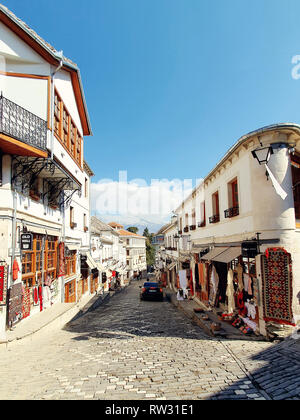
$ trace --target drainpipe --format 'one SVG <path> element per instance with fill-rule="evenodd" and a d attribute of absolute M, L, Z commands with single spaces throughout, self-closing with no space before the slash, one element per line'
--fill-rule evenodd
<path fill-rule="evenodd" d="M 56 73 L 62 68 L 63 64 L 63 51 L 61 51 L 57 54 L 57 58 L 61 59 L 60 60 L 60 62 L 58 66 L 53 72 L 51 75 L 51 131 L 52 129 L 51 136 L 51 161 L 53 161 L 54 153 L 54 110 L 55 88 L 55 84 L 54 86 L 55 77 Z M 65 207 L 63 203 L 62 210 L 62 242 L 65 243 Z M 61 279 L 61 302 L 63 303 L 65 299 L 64 288 L 64 276 L 62 276 Z"/>
<path fill-rule="evenodd" d="M 51 95 L 51 127 L 52 131 L 51 138 L 51 160 L 53 160 L 54 150 L 54 102 L 55 90 L 54 81 L 56 73 L 62 68 L 63 64 L 63 51 L 60 51 L 57 56 L 60 60 L 60 64 L 59 65 L 54 71 L 51 75 L 51 90 L 52 88 Z"/>
<path fill-rule="evenodd" d="M 13 194 L 13 208 L 12 227 L 12 252 L 11 257 L 10 284 L 8 285 L 8 289 L 13 283 L 13 264 L 15 259 L 16 237 L 16 230 L 17 216 L 16 218 L 17 212 L 17 193 L 14 189 Z"/>

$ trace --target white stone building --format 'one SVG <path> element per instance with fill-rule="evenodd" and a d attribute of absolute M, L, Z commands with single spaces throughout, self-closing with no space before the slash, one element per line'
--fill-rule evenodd
<path fill-rule="evenodd" d="M 146 237 L 125 230 L 123 226 L 114 222 L 108 223 L 119 235 L 121 239 L 126 247 L 126 263 L 127 277 L 126 281 L 134 277 L 141 272 L 144 276 L 147 270 L 146 249 Z"/>
<path fill-rule="evenodd" d="M 104 284 L 104 290 L 108 290 L 114 286 L 116 279 L 119 279 L 121 286 L 125 286 L 125 281 L 127 277 L 126 264 L 126 248 L 124 243 L 120 237 L 119 233 L 109 225 L 104 223 L 96 217 L 92 215 L 91 220 L 91 250 L 92 256 L 97 263 L 101 264 L 101 269 L 104 274 L 105 272 L 104 278 L 108 280 Z"/>
<path fill-rule="evenodd" d="M 277 124 L 254 131 L 240 138 L 216 166 L 193 191 L 190 196 L 174 211 L 178 216 L 179 250 L 177 271 L 187 269 L 190 292 L 196 299 L 214 307 L 210 294 L 211 268 L 216 267 L 218 276 L 217 309 L 226 312 L 228 308 L 227 286 L 229 269 L 238 277 L 239 267 L 243 267 L 243 281 L 247 280 L 253 289 L 251 294 L 242 290 L 247 299 L 243 303 L 251 302 L 256 308 L 256 331 L 266 335 L 271 325 L 295 325 L 300 319 L 300 248 L 299 235 L 300 229 L 300 126 L 296 124 Z M 266 160 L 259 163 L 255 156 L 259 156 L 268 155 Z"/>
<path fill-rule="evenodd" d="M 26 318 L 56 302 L 75 302 L 89 290 L 89 278 L 86 284 L 82 281 L 80 257 L 89 252 L 89 185 L 92 172 L 84 160 L 84 136 L 91 135 L 90 123 L 78 67 L 42 39 L 31 29 L 4 6 L 0 5 L 0 201 L 0 260 L 5 273 L 5 280 L 0 274 L 0 331 L 20 320 Z"/>

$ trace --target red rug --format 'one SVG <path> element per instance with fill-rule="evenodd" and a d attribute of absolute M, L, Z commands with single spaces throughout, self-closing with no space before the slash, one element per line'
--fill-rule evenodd
<path fill-rule="evenodd" d="M 22 307 L 22 319 L 24 319 L 30 316 L 30 308 L 31 304 L 30 299 L 31 290 L 26 288 L 23 296 Z"/>
<path fill-rule="evenodd" d="M 292 287 L 292 268 L 291 255 L 282 248 L 269 248 L 262 257 L 262 284 L 263 288 L 262 292 L 263 298 L 264 320 L 267 322 L 272 322 L 289 325 L 295 325 L 293 320 L 292 305 L 293 288 Z"/>

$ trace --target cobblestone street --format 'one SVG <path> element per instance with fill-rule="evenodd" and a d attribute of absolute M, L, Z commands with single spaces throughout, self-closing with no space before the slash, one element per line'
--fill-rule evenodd
<path fill-rule="evenodd" d="M 139 283 L 134 283 L 124 291 L 116 295 L 96 310 L 68 324 L 64 330 L 48 333 L 44 332 L 34 336 L 30 342 L 17 342 L 6 348 L 0 346 L 1 366 L 1 377 L 6 379 L 0 383 L 0 399 L 65 399 L 134 400 L 152 400 L 156 399 L 177 400 L 218 399 L 263 399 L 300 398 L 300 355 L 299 341 L 293 340 L 279 344 L 261 342 L 220 340 L 209 337 L 167 301 L 163 302 L 145 302 L 139 300 Z"/>

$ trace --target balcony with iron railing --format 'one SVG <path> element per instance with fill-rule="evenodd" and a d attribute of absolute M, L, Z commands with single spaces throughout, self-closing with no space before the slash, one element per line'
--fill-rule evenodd
<path fill-rule="evenodd" d="M 210 217 L 209 218 L 209 223 L 211 224 L 218 223 L 220 220 L 220 216 L 221 215 L 218 214 L 214 215 Z"/>
<path fill-rule="evenodd" d="M 16 140 L 24 144 L 45 152 L 47 144 L 47 122 L 34 114 L 6 98 L 1 93 L 0 98 L 0 134 Z"/>
<path fill-rule="evenodd" d="M 225 214 L 225 218 L 231 218 L 239 215 L 239 207 L 237 206 L 235 207 L 230 208 L 226 210 L 225 209 L 224 216 Z"/>

